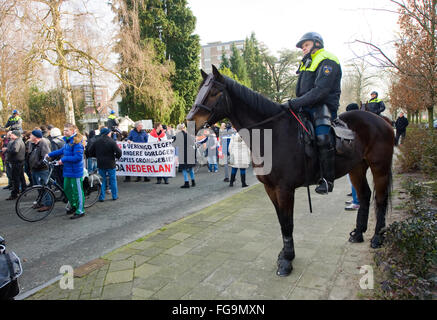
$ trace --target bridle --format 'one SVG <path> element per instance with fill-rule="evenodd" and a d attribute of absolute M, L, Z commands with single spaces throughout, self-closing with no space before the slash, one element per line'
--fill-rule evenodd
<path fill-rule="evenodd" d="M 194 114 L 200 109 L 204 109 L 210 113 L 210 115 L 201 128 L 202 129 L 212 125 L 214 123 L 213 119 L 219 115 L 225 117 L 230 114 L 231 104 L 228 93 L 226 91 L 226 85 L 222 83 L 215 80 L 213 74 L 209 74 L 205 80 L 200 90 L 194 103 L 194 109 L 190 113 Z M 210 90 L 214 86 L 221 93 L 220 97 L 210 106 L 205 104 L 206 99 Z M 216 108 L 222 101 L 224 98 L 226 101 L 226 110 L 223 111 Z"/>
<path fill-rule="evenodd" d="M 203 129 L 209 127 L 218 120 L 213 121 L 213 119 L 220 119 L 229 116 L 231 113 L 231 109 L 232 103 L 230 99 L 229 95 L 226 90 L 226 85 L 220 82 L 215 80 L 213 74 L 209 74 L 206 78 L 201 88 L 200 89 L 193 106 L 193 110 L 188 114 L 195 114 L 199 109 L 203 109 L 211 113 L 205 122 L 200 129 Z M 270 122 L 284 115 L 287 111 L 283 110 L 282 111 L 264 120 L 248 126 L 245 128 L 249 130 L 251 129 Z M 205 104 L 206 99 L 210 90 L 213 86 L 221 93 L 220 97 L 210 106 Z M 221 110 L 215 107 L 222 102 L 222 99 L 226 99 L 225 104 L 226 108 L 225 110 Z M 308 131 L 298 117 L 294 113 L 291 109 L 290 111 L 307 132 L 308 134 Z"/>

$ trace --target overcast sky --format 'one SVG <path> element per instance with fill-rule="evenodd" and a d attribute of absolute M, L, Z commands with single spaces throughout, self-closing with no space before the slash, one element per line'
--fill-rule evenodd
<path fill-rule="evenodd" d="M 197 19 L 196 32 L 200 37 L 202 45 L 212 42 L 219 41 L 223 42 L 246 39 L 254 31 L 258 40 L 266 44 L 273 54 L 283 48 L 294 49 L 297 41 L 305 32 L 315 31 L 321 34 L 325 42 L 325 48 L 338 56 L 342 63 L 354 56 L 352 50 L 359 52 L 364 47 L 355 44 L 351 47 L 350 43 L 356 39 L 365 40 L 370 40 L 381 45 L 387 43 L 392 40 L 397 29 L 397 14 L 381 11 L 372 9 L 393 9 L 397 7 L 388 0 L 313 0 L 309 1 L 281 0 L 188 0 L 188 4 Z"/>

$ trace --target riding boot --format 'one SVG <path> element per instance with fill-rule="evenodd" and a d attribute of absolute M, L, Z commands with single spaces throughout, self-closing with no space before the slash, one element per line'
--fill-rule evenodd
<path fill-rule="evenodd" d="M 196 186 L 195 180 L 193 179 L 192 178 L 191 185 L 192 187 Z"/>
<path fill-rule="evenodd" d="M 231 173 L 231 177 L 229 186 L 232 187 L 233 187 L 233 183 L 235 182 L 236 173 Z"/>
<path fill-rule="evenodd" d="M 241 181 L 243 189 L 244 187 L 248 187 L 248 185 L 246 183 L 246 174 L 244 174 L 240 172 Z"/>
<path fill-rule="evenodd" d="M 320 194 L 328 194 L 328 192 L 332 192 L 334 184 L 335 176 L 335 149 L 332 144 L 330 135 L 317 136 L 318 142 L 321 142 L 319 146 L 319 156 L 321 175 L 321 179 L 318 187 L 316 187 L 315 191 Z"/>

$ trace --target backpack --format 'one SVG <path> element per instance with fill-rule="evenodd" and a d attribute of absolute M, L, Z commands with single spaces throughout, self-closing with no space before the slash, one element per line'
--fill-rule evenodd
<path fill-rule="evenodd" d="M 17 255 L 13 252 L 7 252 L 4 245 L 4 241 L 2 237 L 0 237 L 0 300 L 9 300 L 16 296 L 19 292 L 19 288 L 17 279 L 22 273 L 22 267 L 21 262 Z"/>

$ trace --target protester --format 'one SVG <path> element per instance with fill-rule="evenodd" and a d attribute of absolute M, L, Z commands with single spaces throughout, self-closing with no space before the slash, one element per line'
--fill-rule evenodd
<path fill-rule="evenodd" d="M 51 151 L 55 151 L 63 148 L 65 144 L 62 134 L 59 128 L 54 127 L 50 130 L 51 144 Z M 53 179 L 61 186 L 65 185 L 64 184 L 63 171 L 63 165 L 58 165 L 53 168 L 52 175 Z M 54 157 L 54 160 L 58 160 L 62 157 L 60 156 L 56 157 Z"/>
<path fill-rule="evenodd" d="M 30 138 L 32 132 L 28 131 L 24 131 L 22 135 L 24 144 L 25 144 L 25 155 L 24 170 L 29 180 L 28 188 L 29 187 L 33 186 L 33 182 L 31 170 L 29 163 L 29 156 L 32 150 L 32 142 Z"/>
<path fill-rule="evenodd" d="M 89 154 L 89 150 L 96 140 L 97 138 L 95 130 L 91 130 L 89 133 L 88 140 L 85 149 L 85 155 L 87 158 L 87 168 L 88 172 L 94 172 L 97 168 L 97 159 Z"/>
<path fill-rule="evenodd" d="M 195 176 L 193 168 L 196 162 L 196 155 L 194 147 L 195 143 L 194 137 L 187 134 L 186 128 L 184 124 L 180 124 L 177 129 L 180 131 L 183 136 L 183 141 L 178 145 L 181 146 L 183 142 L 183 150 L 178 151 L 180 155 L 183 151 L 183 158 L 179 160 L 179 167 L 182 171 L 184 179 L 184 185 L 180 188 L 189 188 L 190 186 L 188 176 L 190 173 L 191 183 L 192 188 L 196 185 L 195 180 Z"/>
<path fill-rule="evenodd" d="M 32 144 L 32 148 L 29 157 L 29 166 L 32 174 L 31 178 L 34 185 L 45 185 L 48 179 L 49 173 L 48 167 L 44 162 L 45 157 L 50 151 L 50 147 L 48 139 L 43 138 L 43 134 L 41 130 L 33 130 L 30 136 L 30 140 Z M 51 203 L 43 200 L 43 206 L 38 209 L 37 211 L 41 212 L 49 210 Z"/>
<path fill-rule="evenodd" d="M 230 187 L 232 187 L 235 180 L 238 169 L 240 169 L 240 174 L 242 186 L 243 188 L 248 186 L 246 183 L 246 170 L 249 166 L 251 161 L 250 151 L 246 144 L 238 133 L 233 135 L 230 142 L 229 146 L 230 160 L 230 166 L 232 167 L 231 174 Z"/>
<path fill-rule="evenodd" d="M 217 147 L 218 145 L 216 136 L 214 131 L 210 129 L 208 134 L 208 138 L 206 141 L 207 158 L 209 171 L 214 173 L 218 172 L 217 155 L 217 151 L 216 153 Z"/>
<path fill-rule="evenodd" d="M 48 126 L 42 125 L 39 127 L 41 131 L 44 138 L 49 139 L 50 132 L 47 127 Z"/>
<path fill-rule="evenodd" d="M 112 200 L 118 200 L 118 191 L 116 175 L 116 164 L 115 159 L 121 158 L 122 152 L 115 141 L 111 137 L 112 131 L 105 127 L 100 130 L 100 135 L 98 139 L 91 146 L 88 152 L 91 157 L 96 157 L 99 174 L 103 177 L 102 182 L 102 191 L 106 189 L 106 185 L 107 177 L 109 177 L 109 183 L 112 196 Z M 105 192 L 101 192 L 99 199 L 100 202 L 103 202 L 105 198 Z"/>
<path fill-rule="evenodd" d="M 401 142 L 405 139 L 406 133 L 406 129 L 409 124 L 409 122 L 407 118 L 405 117 L 403 112 L 402 111 L 399 115 L 399 116 L 395 123 L 396 133 L 395 142 L 395 146 L 397 146 L 402 143 L 398 143 L 401 137 Z"/>
<path fill-rule="evenodd" d="M 8 189 L 12 189 L 12 185 L 11 166 L 9 160 L 8 162 L 7 152 L 2 150 L 2 156 L 4 160 L 3 162 L 8 180 L 8 185 L 4 187 L 2 188 L 6 190 Z M 12 142 L 11 137 L 12 132 L 10 131 L 8 131 L 3 141 L 3 149 L 4 147 L 6 151 L 7 150 L 8 144 Z"/>
<path fill-rule="evenodd" d="M 13 130 L 10 135 L 11 140 L 8 144 L 7 148 L 3 146 L 2 151 L 7 153 L 7 159 L 11 166 L 12 189 L 10 197 L 5 200 L 13 200 L 17 198 L 20 190 L 20 183 L 22 187 L 22 191 L 24 191 L 26 184 L 24 178 L 24 170 L 25 150 L 25 146 L 23 141 L 21 137 L 21 131 L 17 130 Z"/>
<path fill-rule="evenodd" d="M 226 123 L 223 123 L 220 132 L 220 144 L 222 147 L 223 159 L 225 175 L 224 182 L 229 182 L 229 145 L 231 138 L 236 132 L 236 130 L 232 128 L 232 126 L 230 122 Z"/>
<path fill-rule="evenodd" d="M 149 142 L 156 142 L 167 141 L 167 137 L 164 129 L 163 128 L 162 124 L 158 122 L 156 122 L 153 129 L 152 130 L 149 135 Z M 162 179 L 164 179 L 164 184 L 169 184 L 168 177 L 157 177 L 157 181 L 156 184 L 161 184 Z"/>
<path fill-rule="evenodd" d="M 85 215 L 84 204 L 83 179 L 84 166 L 83 164 L 84 142 L 83 136 L 79 133 L 77 127 L 74 125 L 68 123 L 64 125 L 64 138 L 65 144 L 63 148 L 52 152 L 47 155 L 51 158 L 62 155 L 64 156 L 57 162 L 64 165 L 63 171 L 64 181 L 64 191 L 70 203 L 70 210 L 67 211 L 67 214 L 74 214 L 70 219 L 75 219 L 83 217 Z"/>
<path fill-rule="evenodd" d="M 126 131 L 122 131 L 121 136 L 121 141 L 127 141 L 128 136 L 128 132 Z"/>
<path fill-rule="evenodd" d="M 135 121 L 135 129 L 131 130 L 127 138 L 127 141 L 131 143 L 133 142 L 138 143 L 147 143 L 149 138 L 148 134 L 143 129 L 143 124 L 141 121 L 137 121 L 136 123 Z M 126 176 L 124 182 L 130 182 L 130 176 Z M 151 180 L 147 177 L 144 177 L 144 182 L 148 182 Z M 136 182 L 137 182 L 141 181 L 141 177 L 137 177 Z"/>

